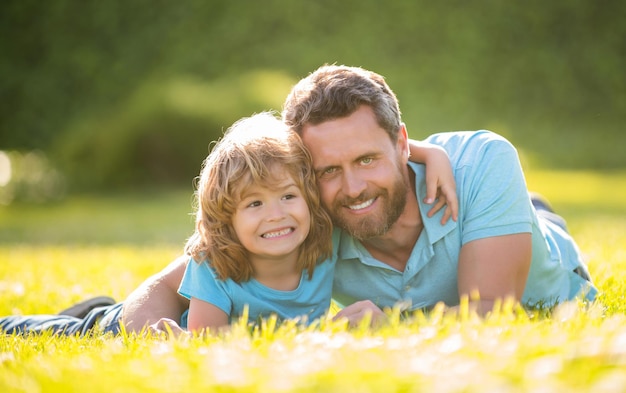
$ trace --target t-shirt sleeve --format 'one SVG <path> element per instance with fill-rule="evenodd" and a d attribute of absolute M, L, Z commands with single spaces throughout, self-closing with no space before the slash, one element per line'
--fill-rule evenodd
<path fill-rule="evenodd" d="M 214 271 L 207 262 L 198 263 L 192 259 L 188 264 L 182 280 L 178 290 L 179 294 L 189 299 L 193 297 L 212 304 L 219 308 L 230 316 L 232 309 L 232 303 L 228 288 L 226 281 L 219 280 Z"/>
<path fill-rule="evenodd" d="M 463 152 L 464 157 L 459 160 L 460 165 L 457 169 L 457 182 L 463 183 L 459 186 L 462 191 L 460 204 L 463 211 L 462 224 L 462 245 L 477 239 L 520 233 L 532 233 L 532 212 L 525 180 L 517 152 L 510 142 L 494 133 L 484 131 L 473 134 Z"/>

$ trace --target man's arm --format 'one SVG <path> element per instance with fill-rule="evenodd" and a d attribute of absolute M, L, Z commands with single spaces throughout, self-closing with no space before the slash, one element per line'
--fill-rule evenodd
<path fill-rule="evenodd" d="M 468 242 L 461 249 L 458 268 L 458 285 L 459 297 L 467 296 L 472 300 L 472 294 L 478 292 L 479 300 L 470 302 L 470 307 L 482 316 L 491 311 L 496 300 L 513 299 L 519 303 L 523 295 L 531 263 L 532 247 L 530 232 L 510 235 L 489 237 Z M 372 324 L 383 322 L 386 318 L 385 313 L 372 302 L 367 299 L 348 306 L 338 312 L 334 319 L 346 318 L 351 327 L 357 326 L 363 317 L 368 314 L 372 317 Z M 449 311 L 454 313 L 458 312 L 458 306 L 450 307 Z"/>
<path fill-rule="evenodd" d="M 532 247 L 530 232 L 510 235 L 490 237 L 476 240 L 467 243 L 461 249 L 458 268 L 458 288 L 460 297 L 467 295 L 471 299 L 473 293 L 478 293 L 480 297 L 478 301 L 472 303 L 479 315 L 484 315 L 493 309 L 494 302 L 498 299 L 503 300 L 512 298 L 518 302 L 521 301 L 531 263 Z"/>
<path fill-rule="evenodd" d="M 458 266 L 457 289 L 459 297 L 468 296 L 471 301 L 477 292 L 480 300 L 473 304 L 482 315 L 492 310 L 495 301 L 510 298 L 521 301 L 524 292 L 532 258 L 532 210 L 521 165 L 515 147 L 503 137 L 487 131 L 470 133 L 439 134 L 428 140 L 458 152 L 455 159 L 457 181 L 462 185 L 460 203 L 462 211 L 459 218 L 462 224 L 461 235 L 462 245 L 459 253 Z"/>
<path fill-rule="evenodd" d="M 122 320 L 128 331 L 139 332 L 146 326 L 156 323 L 164 317 L 175 321 L 180 321 L 180 316 L 189 306 L 189 300 L 179 295 L 177 291 L 185 271 L 189 256 L 182 255 L 169 264 L 165 269 L 150 277 L 128 296 L 124 302 Z"/>

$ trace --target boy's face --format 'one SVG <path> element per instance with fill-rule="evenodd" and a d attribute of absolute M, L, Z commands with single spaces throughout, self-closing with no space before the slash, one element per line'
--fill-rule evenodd
<path fill-rule="evenodd" d="M 303 127 L 302 138 L 312 156 L 313 164 L 317 177 L 322 202 L 332 219 L 335 225 L 349 232 L 352 236 L 363 240 L 385 234 L 401 215 L 405 207 L 409 184 L 406 166 L 408 159 L 408 146 L 405 132 L 400 132 L 397 141 L 392 142 L 386 132 L 378 124 L 371 108 L 364 105 L 349 116 L 328 121 L 314 125 L 308 124 Z"/>
<path fill-rule="evenodd" d="M 293 258 L 294 263 L 297 259 L 299 248 L 309 234 L 311 217 L 304 195 L 291 176 L 286 175 L 280 181 L 269 186 L 251 185 L 244 190 L 241 201 L 237 205 L 233 218 L 233 227 L 242 245 L 248 250 L 251 263 L 256 267 L 261 263 L 271 263 L 278 259 Z M 276 168 L 277 172 L 282 168 Z"/>

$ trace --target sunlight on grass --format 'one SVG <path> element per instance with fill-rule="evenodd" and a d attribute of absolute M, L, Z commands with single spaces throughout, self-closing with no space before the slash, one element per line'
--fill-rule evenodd
<path fill-rule="evenodd" d="M 127 391 L 269 391 L 340 392 L 351 391 L 380 392 L 399 391 L 476 392 L 495 391 L 617 391 L 626 386 L 626 317 L 618 315 L 601 320 L 597 310 L 589 312 L 573 302 L 556 311 L 552 320 L 530 321 L 505 311 L 483 321 L 473 317 L 464 321 L 439 315 L 419 316 L 376 330 L 347 331 L 344 324 L 328 322 L 315 329 L 299 329 L 293 326 L 280 327 L 275 330 L 250 334 L 246 328 L 238 329 L 219 338 L 186 338 L 167 340 L 151 337 L 124 336 L 119 338 L 108 336 L 92 338 L 35 336 L 24 338 L 7 337 L 0 339 L 1 364 L 0 387 L 5 391 L 26 391 L 49 390 L 105 392 L 115 388 Z"/>
<path fill-rule="evenodd" d="M 308 329 L 288 323 L 275 327 L 269 320 L 263 329 L 250 330 L 242 323 L 220 337 L 167 339 L 153 336 L 52 337 L 48 335 L 22 337 L 0 336 L 0 392 L 39 392 L 43 391 L 84 392 L 138 391 L 145 392 L 201 391 L 394 392 L 617 392 L 626 390 L 626 174 L 602 174 L 542 171 L 528 174 L 529 187 L 547 196 L 559 213 L 563 213 L 589 264 L 590 272 L 601 293 L 597 302 L 591 305 L 574 302 L 563 304 L 548 314 L 524 313 L 506 303 L 483 320 L 466 310 L 457 317 L 446 315 L 438 307 L 431 314 L 416 313 L 404 319 L 391 313 L 389 323 L 375 330 L 362 326 L 349 331 L 343 322 L 324 321 Z M 0 246 L 0 314 L 54 313 L 90 295 L 108 295 L 121 300 L 145 278 L 179 255 L 183 244 L 146 245 L 143 238 L 135 245 L 127 243 L 83 244 L 7 243 Z M 147 210 L 140 213 L 145 217 L 155 217 L 165 207 L 156 205 L 154 215 Z M 73 222 L 82 221 L 75 215 Z"/>

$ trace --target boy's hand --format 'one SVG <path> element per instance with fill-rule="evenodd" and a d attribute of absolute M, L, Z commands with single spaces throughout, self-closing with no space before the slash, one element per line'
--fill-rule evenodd
<path fill-rule="evenodd" d="M 432 217 L 438 211 L 445 206 L 445 210 L 441 220 L 442 225 L 446 223 L 450 217 L 456 222 L 458 218 L 458 201 L 456 191 L 456 184 L 448 156 L 445 151 L 441 149 L 442 153 L 435 154 L 431 154 L 426 165 L 426 180 L 427 194 L 424 202 L 428 204 L 434 204 L 428 212 L 428 217 Z"/>
<path fill-rule="evenodd" d="M 428 217 L 431 217 L 445 206 L 444 213 L 441 220 L 442 225 L 446 223 L 451 217 L 456 222 L 458 218 L 458 201 L 454 179 L 450 176 L 451 180 L 444 180 L 435 174 L 431 176 L 427 168 L 427 195 L 423 202 L 430 204 L 434 204 L 428 212 Z"/>
<path fill-rule="evenodd" d="M 456 191 L 456 185 L 449 157 L 446 151 L 443 147 L 428 143 L 409 139 L 409 159 L 414 162 L 425 164 L 425 171 L 427 192 L 424 201 L 425 204 L 433 205 L 426 215 L 431 217 L 446 205 L 441 221 L 442 225 L 446 223 L 450 217 L 456 222 L 458 218 L 458 201 Z M 403 126 L 404 133 L 407 129 Z"/>

